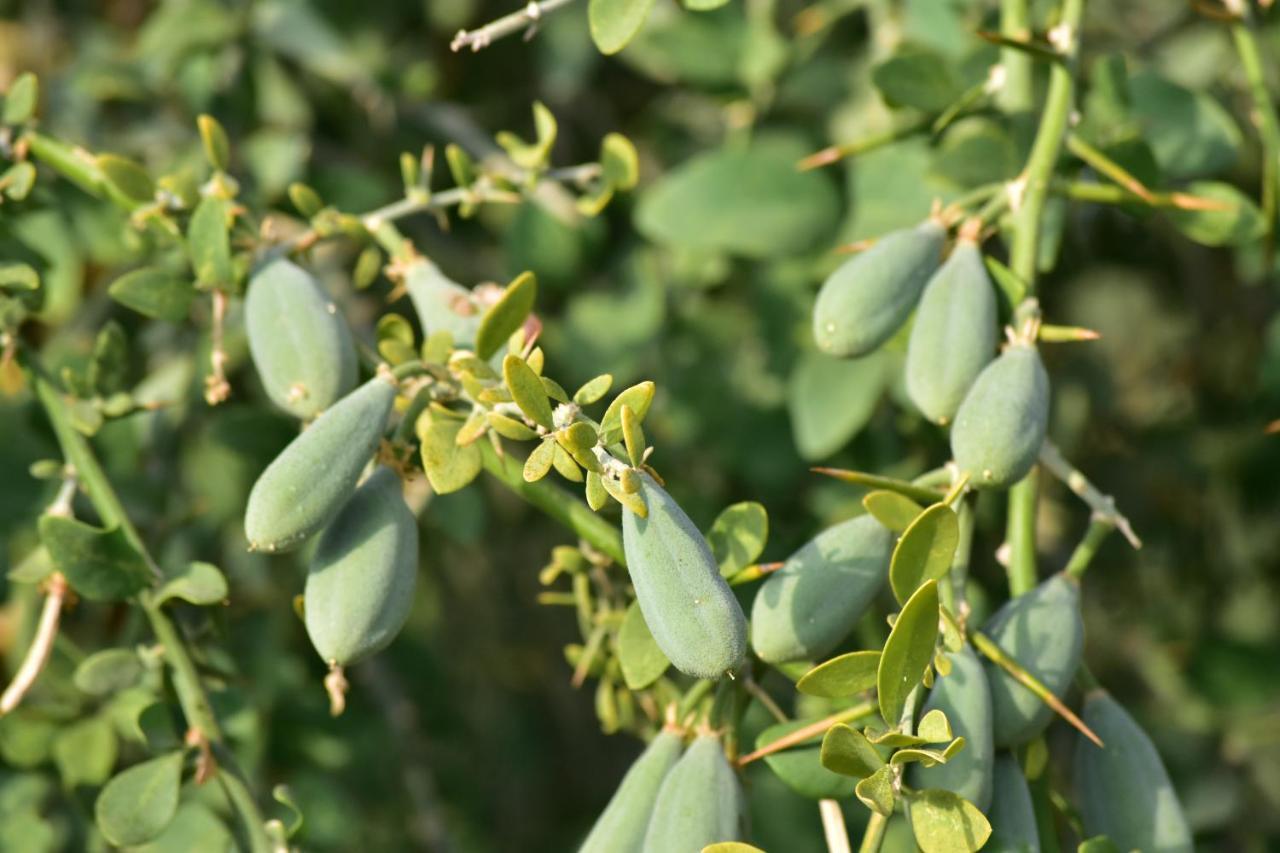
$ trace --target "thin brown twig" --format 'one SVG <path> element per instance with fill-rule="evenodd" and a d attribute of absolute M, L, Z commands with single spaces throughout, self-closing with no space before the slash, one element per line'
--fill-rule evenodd
<path fill-rule="evenodd" d="M 55 570 L 48 579 L 46 595 L 35 635 L 24 659 L 12 681 L 0 697 L 0 716 L 8 714 L 18 706 L 48 662 L 57 633 L 62 609 L 68 590 L 68 585 L 64 576 Z"/>
<path fill-rule="evenodd" d="M 1083 473 L 1073 466 L 1052 442 L 1046 440 L 1042 446 L 1039 458 L 1044 467 L 1060 480 L 1089 506 L 1097 516 L 1109 522 L 1123 535 L 1133 548 L 1138 549 L 1142 548 L 1142 542 L 1133 529 L 1128 519 L 1120 513 L 1113 497 L 1103 493 L 1086 478 Z"/>

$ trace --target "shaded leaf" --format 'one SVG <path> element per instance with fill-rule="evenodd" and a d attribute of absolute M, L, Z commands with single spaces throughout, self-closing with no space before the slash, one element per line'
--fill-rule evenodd
<path fill-rule="evenodd" d="M 157 593 L 156 600 L 160 604 L 173 599 L 179 599 L 195 605 L 210 605 L 219 603 L 225 600 L 228 594 L 228 586 L 224 576 L 217 566 L 206 562 L 194 561 L 186 564 L 178 573 L 166 580 Z"/>
<path fill-rule="evenodd" d="M 103 789 L 95 804 L 95 814 L 97 825 L 107 839 L 114 844 L 123 846 L 141 844 L 158 836 L 172 820 L 177 809 L 183 756 L 182 752 L 177 751 L 133 766 L 111 779 Z"/>
<path fill-rule="evenodd" d="M 768 518 L 766 508 L 760 503 L 748 501 L 734 504 L 727 507 L 718 515 L 707 534 L 708 543 L 724 577 L 730 577 L 755 562 L 763 551 L 768 537 Z"/>
<path fill-rule="evenodd" d="M 658 646 L 645 622 L 637 602 L 632 601 L 626 612 L 617 637 L 619 662 L 626 685 L 630 690 L 641 690 L 656 681 L 668 668 L 669 660 Z"/>
<path fill-rule="evenodd" d="M 836 724 L 827 731 L 823 738 L 821 750 L 821 762 L 824 767 L 838 774 L 864 779 L 872 775 L 885 766 L 885 762 L 875 748 L 862 733 L 845 724 Z"/>
<path fill-rule="evenodd" d="M 872 70 L 872 80 L 887 104 L 893 107 L 910 107 L 926 112 L 940 112 L 948 107 L 959 95 L 957 83 L 945 59 L 932 51 L 907 46 Z"/>
<path fill-rule="evenodd" d="M 893 532 L 903 533 L 923 510 L 922 506 L 909 498 L 898 493 L 886 490 L 877 490 L 867 494 L 862 501 L 864 508 L 884 526 Z"/>
<path fill-rule="evenodd" d="M 869 421 L 882 394 L 887 376 L 886 362 L 882 353 L 875 353 L 860 359 L 844 360 L 809 352 L 800 359 L 788 382 L 788 406 L 797 448 L 802 458 L 814 461 L 830 456 L 852 439 Z"/>
<path fill-rule="evenodd" d="M 852 796 L 857 782 L 826 767 L 822 763 L 823 734 L 817 732 L 813 737 L 797 745 L 768 754 L 763 759 L 776 776 L 798 794 L 813 799 L 842 799 Z M 758 735 L 755 745 L 757 749 L 761 749 L 801 728 L 812 724 L 816 720 L 804 719 L 771 725 Z"/>
<path fill-rule="evenodd" d="M 149 317 L 176 322 L 186 320 L 195 292 L 190 281 L 156 267 L 143 267 L 118 278 L 108 287 L 108 294 L 119 303 Z"/>
<path fill-rule="evenodd" d="M 143 675 L 143 665 L 137 654 L 131 649 L 114 648 L 98 651 L 86 658 L 77 665 L 73 675 L 73 682 L 80 691 L 93 696 L 105 696 L 119 692 L 137 683 Z"/>
<path fill-rule="evenodd" d="M 52 751 L 54 760 L 65 786 L 70 789 L 79 785 L 94 786 L 100 785 L 108 779 L 116 761 L 118 750 L 117 736 L 109 720 L 103 717 L 95 716 L 74 722 L 61 730 L 54 741 Z"/>
<path fill-rule="evenodd" d="M 1255 203 L 1231 184 L 1204 181 L 1191 183 L 1185 191 L 1197 197 L 1209 199 L 1222 205 L 1223 209 L 1209 210 L 1176 209 L 1167 211 L 1168 217 L 1181 232 L 1194 241 L 1209 246 L 1239 246 L 1252 242 L 1262 237 L 1266 230 L 1266 221 L 1261 211 Z"/>
<path fill-rule="evenodd" d="M 878 700 L 882 718 L 891 725 L 901 717 L 908 695 L 921 681 L 932 658 L 938 632 L 939 609 L 937 581 L 928 581 L 921 586 L 902 608 L 885 644 L 877 673 Z"/>
<path fill-rule="evenodd" d="M 104 601 L 125 599 L 146 587 L 152 578 L 146 559 L 132 546 L 120 528 L 100 529 L 70 518 L 45 514 L 40 520 L 38 526 L 41 540 L 47 549 L 54 564 L 65 576 L 76 592 L 87 599 Z"/>

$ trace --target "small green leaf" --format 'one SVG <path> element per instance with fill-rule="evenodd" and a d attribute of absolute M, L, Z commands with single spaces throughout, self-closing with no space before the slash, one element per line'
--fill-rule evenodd
<path fill-rule="evenodd" d="M 198 128 L 207 160 L 214 169 L 225 171 L 230 167 L 230 148 L 226 132 L 220 123 L 210 115 L 203 114 L 197 117 Z"/>
<path fill-rule="evenodd" d="M 113 844 L 121 846 L 142 844 L 158 836 L 172 820 L 178 806 L 183 754 L 180 750 L 133 766 L 111 779 L 103 789 L 95 804 L 96 823 L 105 837 Z"/>
<path fill-rule="evenodd" d="M 877 693 L 882 719 L 892 725 L 901 717 L 908 695 L 921 681 L 932 658 L 938 632 L 939 611 L 937 582 L 931 580 L 923 584 L 903 606 L 884 646 L 877 674 Z"/>
<path fill-rule="evenodd" d="M 39 583 L 49 576 L 55 569 L 47 549 L 42 545 L 35 548 L 24 558 L 7 572 L 6 576 L 9 581 L 20 583 Z M 58 470 L 61 471 L 61 463 Z"/>
<path fill-rule="evenodd" d="M 187 229 L 188 252 L 197 283 L 207 289 L 228 287 L 235 283 L 236 277 L 230 249 L 228 202 L 220 198 L 206 195 L 200 202 L 193 213 Z"/>
<path fill-rule="evenodd" d="M 591 36 L 601 53 L 608 55 L 620 52 L 640 30 L 649 14 L 655 0 L 590 0 L 588 8 L 588 17 Z"/>
<path fill-rule="evenodd" d="M 909 107 L 929 113 L 941 112 L 949 106 L 959 94 L 957 84 L 945 59 L 937 53 L 919 48 L 909 47 L 899 50 L 895 55 L 875 67 L 872 72 L 872 81 L 890 107 Z"/>
<path fill-rule="evenodd" d="M 445 149 L 445 157 L 455 183 L 458 187 L 469 187 L 475 180 L 476 176 L 474 163 L 468 153 L 457 144 L 449 143 Z"/>
<path fill-rule="evenodd" d="M 583 406 L 594 403 L 603 397 L 611 387 L 613 379 L 611 374 L 602 374 L 588 381 L 575 392 L 572 399 L 577 404 Z"/>
<path fill-rule="evenodd" d="M 853 695 L 876 686 L 877 674 L 881 656 L 880 651 L 855 651 L 838 656 L 816 666 L 804 675 L 796 684 L 797 691 L 808 695 L 829 698 L 840 698 Z"/>
<path fill-rule="evenodd" d="M 1266 220 L 1258 206 L 1234 186 L 1220 182 L 1194 182 L 1186 188 L 1186 193 L 1215 202 L 1221 209 L 1201 210 L 1177 209 L 1167 211 L 1167 215 L 1178 229 L 1193 241 L 1209 246 L 1241 246 L 1260 239 L 1266 231 Z"/>
<path fill-rule="evenodd" d="M 553 418 L 552 409 L 544 386 L 540 378 L 524 360 L 517 355 L 509 353 L 503 360 L 503 374 L 505 383 L 510 392 L 515 403 L 531 420 L 547 429 L 553 429 Z"/>
<path fill-rule="evenodd" d="M 60 731 L 53 743 L 52 751 L 54 760 L 66 788 L 73 789 L 78 785 L 93 786 L 101 785 L 109 778 L 116 761 L 118 750 L 118 743 L 115 731 L 109 720 L 100 716 L 94 716 L 72 723 Z"/>
<path fill-rule="evenodd" d="M 959 540 L 958 518 L 953 510 L 945 504 L 941 503 L 929 507 L 915 519 L 902 535 L 894 549 L 890 569 L 890 582 L 895 596 L 900 603 L 905 602 L 925 581 L 941 579 L 950 569 Z"/>
<path fill-rule="evenodd" d="M 910 802 L 909 816 L 916 842 L 924 853 L 974 853 L 985 844 L 991 833 L 991 826 L 976 806 L 951 791 L 936 789 L 929 789 L 914 795 Z"/>
<path fill-rule="evenodd" d="M 187 318 L 195 292 L 190 282 L 158 268 L 145 267 L 126 274 L 115 280 L 108 288 L 108 293 L 114 300 L 143 315 L 172 322 L 181 322 Z"/>
<path fill-rule="evenodd" d="M 14 164 L 0 176 L 0 187 L 9 198 L 16 201 L 20 201 L 26 198 L 34 186 L 36 178 L 36 170 L 33 164 L 27 161 L 22 161 Z"/>
<path fill-rule="evenodd" d="M 631 190 L 637 185 L 639 178 L 639 166 L 638 155 L 634 146 L 628 138 L 618 133 L 609 133 L 603 139 L 601 145 L 601 165 L 604 179 L 609 185 L 618 190 Z"/>
<path fill-rule="evenodd" d="M 642 463 L 645 447 L 644 435 L 640 420 L 631 407 L 624 404 L 621 409 L 621 424 L 625 448 L 632 465 L 637 467 Z"/>
<path fill-rule="evenodd" d="M 534 273 L 524 272 L 509 284 L 503 294 L 483 317 L 476 335 L 475 349 L 478 357 L 487 360 L 497 352 L 512 334 L 522 326 L 532 310 L 536 297 L 537 285 Z"/>
<path fill-rule="evenodd" d="M 917 734 L 927 742 L 934 743 L 943 743 L 950 742 L 954 736 L 945 712 L 938 708 L 934 708 L 924 715 L 917 725 Z"/>
<path fill-rule="evenodd" d="M 40 278 L 38 272 L 31 265 L 20 262 L 0 262 L 0 290 L 23 291 L 33 291 L 38 289 L 40 285 Z"/>
<path fill-rule="evenodd" d="M 303 826 L 303 814 L 297 802 L 288 786 L 279 784 L 272 788 L 272 797 L 282 808 L 284 817 L 275 819 L 280 821 L 285 830 L 285 838 L 292 838 Z"/>
<path fill-rule="evenodd" d="M 92 696 L 105 696 L 118 692 L 134 685 L 140 680 L 143 674 L 143 665 L 137 654 L 131 649 L 112 648 L 98 651 L 81 661 L 76 668 L 73 675 L 73 684 L 82 692 Z"/>
<path fill-rule="evenodd" d="M 669 660 L 658 646 L 645 622 L 637 602 L 632 601 L 625 614 L 617 638 L 619 662 L 626 686 L 633 691 L 646 688 L 658 679 L 668 668 Z"/>
<path fill-rule="evenodd" d="M 845 724 L 837 724 L 828 729 L 823 739 L 821 751 L 821 762 L 824 767 L 838 774 L 864 779 L 870 776 L 885 766 L 885 762 L 875 748 L 862 733 Z"/>
<path fill-rule="evenodd" d="M 862 501 L 864 508 L 886 528 L 896 533 L 904 532 L 923 510 L 922 506 L 909 498 L 889 490 L 877 490 L 867 494 Z"/>
<path fill-rule="evenodd" d="M 518 441 L 529 441 L 538 437 L 537 432 L 515 419 L 497 412 L 489 411 L 485 416 L 489 426 L 500 436 Z"/>
<path fill-rule="evenodd" d="M 39 101 L 39 85 L 37 76 L 30 72 L 25 72 L 17 77 L 11 84 L 5 94 L 2 122 L 7 125 L 18 125 L 26 123 L 34 116 Z"/>
<path fill-rule="evenodd" d="M 433 417 L 421 437 L 421 453 L 424 469 L 431 485 L 437 494 L 447 494 L 465 487 L 478 475 L 482 464 L 480 447 L 476 443 L 461 447 L 457 445 L 457 436 L 462 426 L 462 421 L 444 417 Z"/>
<path fill-rule="evenodd" d="M 817 733 L 802 743 L 768 754 L 763 758 L 774 774 L 796 793 L 812 799 L 842 799 L 852 796 L 856 784 L 855 780 L 825 767 L 822 762 L 823 733 Z M 814 723 L 814 719 L 802 719 L 771 725 L 758 735 L 755 744 L 757 749 L 764 748 L 776 741 Z"/>
<path fill-rule="evenodd" d="M 589 507 L 594 511 L 598 511 L 604 507 L 608 501 L 609 494 L 604 485 L 601 475 L 595 472 L 588 471 L 586 478 L 585 496 Z"/>
<path fill-rule="evenodd" d="M 894 749 L 919 746 L 929 743 L 922 737 L 903 733 L 895 729 L 879 730 L 867 728 L 864 732 L 870 742 L 879 746 L 884 746 Z"/>
<path fill-rule="evenodd" d="M 730 577 L 755 562 L 763 551 L 768 537 L 768 516 L 764 506 L 756 502 L 740 502 L 725 508 L 716 518 L 707 534 L 708 543 L 718 563 L 722 577 Z"/>
<path fill-rule="evenodd" d="M 890 763 L 895 766 L 904 765 L 910 763 L 919 763 L 923 767 L 928 768 L 947 763 L 948 757 L 943 751 L 919 748 L 903 748 L 895 752 L 892 757 Z M 956 740 L 963 745 L 963 737 Z"/>
<path fill-rule="evenodd" d="M 195 561 L 187 563 L 176 575 L 169 578 L 157 592 L 156 600 L 159 604 L 176 598 L 195 605 L 210 605 L 219 603 L 225 600 L 228 594 L 228 587 L 224 574 L 214 565 L 206 562 Z"/>
<path fill-rule="evenodd" d="M 540 480 L 548 474 L 554 462 L 556 445 L 550 438 L 546 438 L 528 455 L 523 468 L 523 477 L 526 482 L 535 482 Z"/>
<path fill-rule="evenodd" d="M 861 780 L 855 788 L 855 793 L 859 800 L 870 809 L 887 817 L 893 814 L 896 796 L 893 785 L 895 776 L 893 768 L 886 765 L 871 775 Z"/>
<path fill-rule="evenodd" d="M 291 202 L 300 214 L 309 219 L 319 213 L 324 207 L 324 203 L 320 195 L 309 185 L 299 182 L 290 183 L 287 191 Z"/>
<path fill-rule="evenodd" d="M 1104 835 L 1099 835 L 1085 840 L 1080 843 L 1077 848 L 1077 853 L 1122 853 L 1112 840 Z"/>
<path fill-rule="evenodd" d="M 581 469 L 570 454 L 557 442 L 552 441 L 552 465 L 561 476 L 572 482 L 584 482 L 584 475 Z"/>
<path fill-rule="evenodd" d="M 634 412 L 637 418 L 642 421 L 646 415 L 652 401 L 656 385 L 651 381 L 646 381 L 630 387 L 618 394 L 608 407 L 601 421 L 600 431 L 602 443 L 606 445 L 615 444 L 622 439 L 621 411 L 623 406 L 629 406 Z"/>
<path fill-rule="evenodd" d="M 142 203 L 149 202 L 154 198 L 155 186 L 150 176 L 142 166 L 132 160 L 113 154 L 101 154 L 96 159 L 96 164 L 110 183 L 123 195 L 135 202 Z"/>
<path fill-rule="evenodd" d="M 746 843 L 733 841 L 727 842 L 718 842 L 703 847 L 700 853 L 766 853 L 762 849 Z"/>
<path fill-rule="evenodd" d="M 625 508 L 642 518 L 647 518 L 647 505 L 642 495 L 638 492 L 629 492 L 624 489 L 621 483 L 611 477 L 602 477 L 602 484 L 607 492 Z"/>
<path fill-rule="evenodd" d="M 402 364 L 415 359 L 418 354 L 415 348 L 415 335 L 412 327 L 407 319 L 400 315 L 388 312 L 378 319 L 375 329 L 375 336 L 378 353 L 392 365 Z"/>
<path fill-rule="evenodd" d="M 44 515 L 38 523 L 40 539 L 48 550 L 54 564 L 65 576 L 77 593 L 87 599 L 107 601 L 126 599 L 146 587 L 151 579 L 150 567 L 143 556 L 137 551 L 118 527 L 100 529 L 74 519 L 53 515 Z"/>

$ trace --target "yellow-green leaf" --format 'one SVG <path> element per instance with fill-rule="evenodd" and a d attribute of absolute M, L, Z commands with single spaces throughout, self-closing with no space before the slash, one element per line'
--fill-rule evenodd
<path fill-rule="evenodd" d="M 824 767 L 836 773 L 861 779 L 869 777 L 883 767 L 885 763 L 875 748 L 862 733 L 845 724 L 836 724 L 827 731 L 823 739 L 821 751 L 821 762 Z"/>
<path fill-rule="evenodd" d="M 909 498 L 889 490 L 877 490 L 867 494 L 862 501 L 864 508 L 884 526 L 895 533 L 903 533 L 925 508 Z"/>
<path fill-rule="evenodd" d="M 547 437 L 530 454 L 526 459 L 523 469 L 523 477 L 526 482 L 535 482 L 542 479 L 550 471 L 554 461 L 555 450 L 557 446 L 553 440 Z"/>
<path fill-rule="evenodd" d="M 903 533 L 893 552 L 890 570 L 890 583 L 898 602 L 905 602 L 925 581 L 940 579 L 949 572 L 959 539 L 959 525 L 956 513 L 945 504 L 940 503 L 929 507 L 915 519 Z"/>
<path fill-rule="evenodd" d="M 640 31 L 653 5 L 654 0 L 590 0 L 588 8 L 589 26 L 592 38 L 599 50 L 606 55 L 617 53 Z"/>
<path fill-rule="evenodd" d="M 939 608 L 937 582 L 932 580 L 922 585 L 902 608 L 883 649 L 877 672 L 877 694 L 882 718 L 892 727 L 901 717 L 908 695 L 921 681 L 932 658 L 938 632 Z"/>
<path fill-rule="evenodd" d="M 129 768 L 110 780 L 99 795 L 95 804 L 95 814 L 97 825 L 108 841 L 117 846 L 139 845 L 157 837 L 172 820 L 178 805 L 183 753 L 175 751 Z"/>
<path fill-rule="evenodd" d="M 525 361 L 515 354 L 508 354 L 503 360 L 503 374 L 505 383 L 515 403 L 531 420 L 547 429 L 553 429 L 553 415 L 549 399 L 544 386 L 540 378 Z"/>
<path fill-rule="evenodd" d="M 910 819 L 915 840 L 924 853 L 972 853 L 982 848 L 991 834 L 991 826 L 976 806 L 951 791 L 929 788 L 911 798 Z"/>
<path fill-rule="evenodd" d="M 878 668 L 881 655 L 880 651 L 856 651 L 841 655 L 816 666 L 798 680 L 796 687 L 798 691 L 808 695 L 829 698 L 840 698 L 853 695 L 876 686 Z"/>
<path fill-rule="evenodd" d="M 532 310 L 536 297 L 537 285 L 534 273 L 524 272 L 509 284 L 501 297 L 484 315 L 476 335 L 475 348 L 477 356 L 482 359 L 488 359 L 497 352 L 512 334 L 522 326 Z"/>
<path fill-rule="evenodd" d="M 463 425 L 462 421 L 444 417 L 432 417 L 421 437 L 421 453 L 424 470 L 433 489 L 439 494 L 445 494 L 459 490 L 468 484 L 478 475 L 481 465 L 481 451 L 477 444 L 458 446 L 457 437 Z"/>
<path fill-rule="evenodd" d="M 643 420 L 652 402 L 656 385 L 651 381 L 645 381 L 624 390 L 611 402 L 601 421 L 602 444 L 610 445 L 615 444 L 622 439 L 621 412 L 623 406 L 629 406 L 634 412 L 638 419 Z"/>

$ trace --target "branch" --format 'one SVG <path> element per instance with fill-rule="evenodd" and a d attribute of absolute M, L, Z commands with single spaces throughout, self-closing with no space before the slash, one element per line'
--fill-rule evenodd
<path fill-rule="evenodd" d="M 12 681 L 0 697 L 0 717 L 8 714 L 18 706 L 48 662 L 57 633 L 62 608 L 68 587 L 65 577 L 59 572 L 54 571 L 47 581 L 47 593 L 34 637 L 25 657 Z"/>
<path fill-rule="evenodd" d="M 472 31 L 460 30 L 450 45 L 451 50 L 457 52 L 468 46 L 472 52 L 477 52 L 487 47 L 494 41 L 524 30 L 524 40 L 530 40 L 536 32 L 538 24 L 543 16 L 567 5 L 574 0 L 532 0 L 521 10 L 507 15 Z"/>
<path fill-rule="evenodd" d="M 1248 84 L 1263 148 L 1262 207 L 1267 226 L 1266 253 L 1268 267 L 1275 248 L 1277 209 L 1280 205 L 1280 121 L 1266 81 L 1265 65 L 1255 33 L 1253 16 L 1247 3 L 1229 4 L 1238 15 L 1238 19 L 1231 25 L 1231 32 Z"/>
<path fill-rule="evenodd" d="M 1114 498 L 1103 493 L 1066 459 L 1058 448 L 1051 441 L 1045 440 L 1040 452 L 1040 462 L 1093 510 L 1095 519 L 1105 522 L 1119 531 L 1136 550 L 1142 547 L 1142 542 L 1133 530 L 1128 519 L 1119 512 Z"/>
<path fill-rule="evenodd" d="M 831 799 L 823 799 L 818 802 L 828 853 L 851 853 L 851 849 L 847 829 L 842 811 L 838 801 Z"/>

